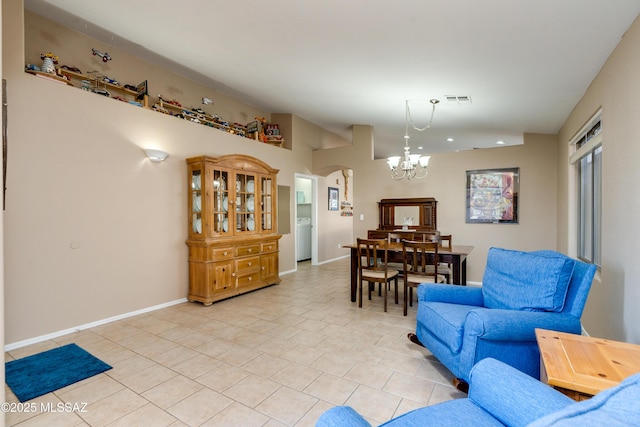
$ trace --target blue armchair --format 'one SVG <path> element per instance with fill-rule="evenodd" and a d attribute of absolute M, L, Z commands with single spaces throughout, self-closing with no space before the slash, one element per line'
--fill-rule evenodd
<path fill-rule="evenodd" d="M 539 366 L 539 353 L 534 330 L 538 328 L 581 334 L 580 319 L 595 272 L 596 267 L 568 257 L 555 251 L 522 252 L 491 247 L 489 251 L 482 287 L 467 287 L 437 284 L 421 284 L 418 288 L 418 306 L 415 336 L 411 339 L 422 344 L 459 379 L 468 382 L 471 369 L 479 360 L 490 357 L 500 360 L 538 379 L 540 375 Z"/>
<path fill-rule="evenodd" d="M 491 358 L 486 358 L 478 363 L 471 372 L 468 398 L 458 399 L 431 406 L 423 407 L 400 416 L 383 424 L 387 427 L 410 427 L 427 426 L 431 427 L 486 426 L 536 427 L 609 426 L 640 426 L 640 373 L 630 377 L 617 386 L 602 392 L 591 399 L 580 402 L 575 402 L 554 389 L 503 363 Z M 316 427 L 372 427 L 369 423 L 351 407 L 337 406 L 323 413 L 316 423 Z"/>

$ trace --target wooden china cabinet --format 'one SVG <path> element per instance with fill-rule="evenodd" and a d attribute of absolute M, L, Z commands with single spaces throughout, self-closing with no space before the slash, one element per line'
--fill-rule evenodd
<path fill-rule="evenodd" d="M 281 235 L 277 234 L 277 217 L 276 176 L 278 171 L 260 160 L 246 155 L 227 155 L 219 157 L 201 156 L 186 159 L 188 167 L 188 211 L 189 219 L 187 244 L 189 248 L 189 284 L 188 301 L 200 301 L 205 305 L 210 305 L 214 302 L 267 286 L 280 283 L 278 260 L 279 253 L 278 244 Z"/>

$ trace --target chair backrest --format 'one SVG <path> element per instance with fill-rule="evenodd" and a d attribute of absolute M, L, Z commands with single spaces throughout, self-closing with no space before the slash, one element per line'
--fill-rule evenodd
<path fill-rule="evenodd" d="M 564 307 L 561 312 L 580 318 L 582 314 L 593 280 L 597 268 L 594 264 L 590 264 L 574 259 L 575 264 L 572 276 L 568 288 Z M 541 250 L 533 252 L 545 255 L 566 256 L 555 251 L 547 250 Z"/>
<path fill-rule="evenodd" d="M 383 239 L 365 239 L 357 238 L 358 265 L 358 269 L 360 273 L 364 270 L 386 270 L 388 255 L 386 248 L 387 246 L 387 240 Z"/>
<path fill-rule="evenodd" d="M 440 240 L 440 247 L 443 248 L 447 247 L 450 251 L 452 248 L 452 235 L 450 234 L 446 235 L 440 235 L 439 242 Z M 446 241 L 446 245 L 445 247 L 445 243 Z"/>
<path fill-rule="evenodd" d="M 429 276 L 438 277 L 438 242 L 424 242 L 403 240 L 403 255 L 404 271 L 405 277 L 409 274 L 416 275 Z"/>

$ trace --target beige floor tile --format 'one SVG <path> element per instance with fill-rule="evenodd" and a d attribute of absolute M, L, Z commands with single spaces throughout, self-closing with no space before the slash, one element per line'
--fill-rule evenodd
<path fill-rule="evenodd" d="M 262 354 L 260 351 L 247 347 L 240 345 L 234 345 L 233 347 L 223 353 L 216 356 L 216 359 L 229 364 L 236 366 L 241 366 L 250 363 L 250 361 Z"/>
<path fill-rule="evenodd" d="M 139 394 L 156 386 L 157 385 L 162 383 L 179 374 L 174 371 L 161 365 L 156 364 L 128 376 L 120 378 L 120 382 L 130 389 Z"/>
<path fill-rule="evenodd" d="M 297 344 L 291 340 L 287 340 L 279 338 L 274 338 L 272 337 L 259 345 L 255 347 L 256 349 L 272 355 L 281 356 L 295 347 Z"/>
<path fill-rule="evenodd" d="M 189 398 L 189 396 L 205 387 L 203 385 L 193 380 L 181 375 L 177 375 L 162 383 L 142 393 L 142 396 L 162 409 L 166 409 L 185 399 Z"/>
<path fill-rule="evenodd" d="M 258 405 L 256 409 L 281 422 L 287 425 L 293 425 L 298 421 L 314 406 L 318 399 L 312 397 L 299 391 L 294 390 L 287 387 L 281 387 Z"/>
<path fill-rule="evenodd" d="M 355 360 L 344 355 L 325 354 L 318 358 L 309 366 L 311 367 L 336 376 L 342 377 L 354 366 L 356 362 Z"/>
<path fill-rule="evenodd" d="M 88 379 L 90 381 L 77 383 L 54 392 L 63 402 L 80 403 L 80 402 L 93 403 L 125 389 L 124 385 L 105 374 L 102 374 Z"/>
<path fill-rule="evenodd" d="M 143 370 L 156 364 L 154 361 L 138 354 L 134 354 L 134 355 L 119 362 L 115 363 L 111 363 L 112 369 L 105 372 L 109 376 L 119 381 L 120 381 Z"/>
<path fill-rule="evenodd" d="M 330 374 L 323 373 L 312 383 L 308 387 L 304 389 L 304 392 L 310 395 L 334 404 L 335 405 L 343 405 L 358 386 L 358 384 Z"/>
<path fill-rule="evenodd" d="M 295 424 L 295 427 L 315 427 L 317 421 L 320 416 L 326 411 L 335 406 L 331 404 L 322 400 L 318 400 L 314 406 Z"/>
<path fill-rule="evenodd" d="M 197 354 L 199 355 L 172 366 L 171 369 L 184 376 L 193 379 L 200 377 L 217 368 L 223 363 L 205 354 Z"/>
<path fill-rule="evenodd" d="M 236 427 L 240 426 L 245 427 L 259 427 L 263 426 L 269 421 L 269 417 L 255 410 L 236 402 L 225 408 L 202 425 L 202 427 Z"/>
<path fill-rule="evenodd" d="M 381 391 L 390 378 L 393 373 L 391 369 L 384 367 L 361 363 L 356 363 L 343 377 L 349 380 Z"/>
<path fill-rule="evenodd" d="M 268 378 L 287 366 L 291 364 L 291 362 L 269 354 L 262 353 L 242 366 L 242 368 L 264 378 Z"/>
<path fill-rule="evenodd" d="M 366 418 L 370 418 L 375 420 L 379 423 L 385 422 L 391 418 L 399 405 L 401 400 L 399 396 L 362 385 L 361 384 L 345 403 L 352 407 Z"/>
<path fill-rule="evenodd" d="M 145 399 L 129 389 L 124 389 L 93 403 L 89 404 L 86 408 L 86 413 L 79 414 L 90 426 L 99 427 L 105 426 L 114 421 L 142 407 L 148 403 Z"/>
<path fill-rule="evenodd" d="M 382 390 L 399 396 L 405 398 L 419 402 L 424 405 L 428 404 L 435 386 L 435 383 L 430 381 L 417 378 L 415 376 L 409 375 L 403 373 L 395 372 L 384 387 Z"/>
<path fill-rule="evenodd" d="M 217 392 L 207 388 L 203 389 L 191 395 L 188 399 L 184 399 L 166 410 L 172 415 L 189 426 L 199 426 L 204 423 L 229 406 L 234 403 L 234 401 Z"/>
<path fill-rule="evenodd" d="M 287 366 L 273 375 L 272 375 L 271 379 L 281 384 L 299 391 L 303 390 L 307 387 L 323 373 L 316 369 L 301 365 L 297 363 L 290 362 Z"/>
<path fill-rule="evenodd" d="M 251 408 L 255 408 L 260 403 L 276 391 L 281 385 L 271 380 L 262 378 L 254 374 L 250 374 L 224 391 L 223 394 L 228 397 Z"/>
<path fill-rule="evenodd" d="M 283 275 L 281 284 L 204 307 L 201 303 L 183 303 L 106 324 L 7 352 L 5 360 L 23 357 L 74 342 L 112 366 L 112 370 L 35 399 L 37 403 L 88 402 L 87 413 L 66 415 L 46 413 L 6 414 L 6 425 L 116 426 L 155 425 L 176 427 L 209 426 L 313 426 L 322 413 L 335 405 L 352 404 L 374 425 L 419 407 L 466 396 L 451 386 L 452 375 L 427 350 L 408 341 L 405 334 L 415 330 L 415 306 L 407 316 L 389 299 L 389 312 L 382 311 L 382 300 L 376 295 L 361 308 L 349 300 L 349 260 L 345 259 L 320 266 L 311 266 L 309 262 L 298 263 L 298 272 Z M 18 401 L 5 384 L 6 401 Z"/>
<path fill-rule="evenodd" d="M 235 384 L 251 374 L 249 371 L 224 363 L 220 363 L 217 367 L 211 370 L 205 374 L 198 377 L 194 380 L 218 392 L 223 392 Z"/>
<path fill-rule="evenodd" d="M 43 412 L 20 423 L 20 427 L 40 427 L 44 426 L 49 427 L 78 427 L 86 424 L 77 414 L 70 412 Z"/>
<path fill-rule="evenodd" d="M 282 357 L 288 360 L 305 365 L 309 365 L 311 364 L 325 354 L 322 350 L 319 350 L 313 347 L 302 345 L 296 345 L 296 346 L 282 355 Z"/>
<path fill-rule="evenodd" d="M 184 362 L 201 354 L 200 352 L 184 346 L 178 345 L 164 352 L 151 357 L 155 362 L 167 367 L 172 367 L 179 364 Z"/>
<path fill-rule="evenodd" d="M 109 424 L 108 427 L 162 427 L 169 426 L 177 420 L 165 411 L 152 404 L 146 404 L 146 405 L 124 416 Z"/>

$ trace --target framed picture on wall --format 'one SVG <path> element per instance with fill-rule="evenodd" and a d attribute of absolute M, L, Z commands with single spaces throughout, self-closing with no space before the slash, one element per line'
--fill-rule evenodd
<path fill-rule="evenodd" d="M 466 223 L 518 223 L 519 172 L 519 168 L 507 168 L 503 169 L 472 170 L 467 172 L 466 211 Z"/>
<path fill-rule="evenodd" d="M 339 188 L 329 187 L 328 190 L 328 210 L 333 211 L 337 211 L 339 208 Z"/>

